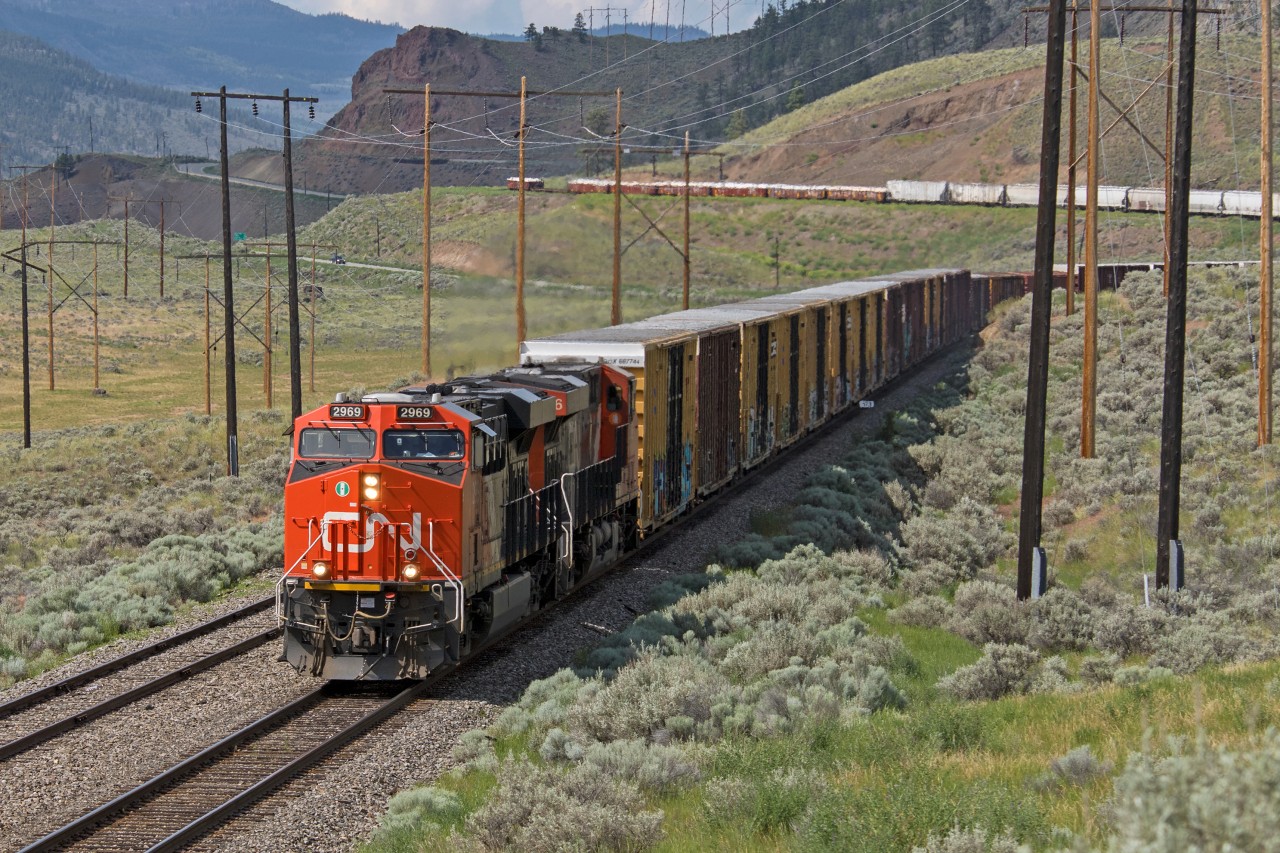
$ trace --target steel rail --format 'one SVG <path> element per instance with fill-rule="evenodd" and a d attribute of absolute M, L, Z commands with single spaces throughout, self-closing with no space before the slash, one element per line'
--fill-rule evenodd
<path fill-rule="evenodd" d="M 282 629 L 278 626 L 255 635 L 146 682 L 133 688 L 16 739 L 0 745 L 0 762 L 82 725 L 135 702 L 139 699 L 157 692 L 264 644 L 279 636 Z"/>
<path fill-rule="evenodd" d="M 20 853 L 42 853 L 62 848 L 78 837 L 134 807 L 205 764 L 221 759 L 248 741 L 262 734 L 284 720 L 302 713 L 319 701 L 326 692 L 326 686 L 321 686 L 253 723 L 226 737 L 140 785 L 21 849 Z"/>
<path fill-rule="evenodd" d="M 53 696 L 65 693 L 181 644 L 214 631 L 240 619 L 269 608 L 274 604 L 275 598 L 271 596 L 252 603 L 232 612 L 208 621 L 179 633 L 98 665 L 90 669 L 9 701 L 0 705 L 0 719 L 42 703 Z"/>
<path fill-rule="evenodd" d="M 415 699 L 430 685 L 435 683 L 436 679 L 428 679 L 411 685 L 337 734 L 293 760 L 249 788 L 218 806 L 149 849 L 147 853 L 167 853 L 179 850 L 207 834 L 332 754 L 360 737 L 371 729 L 395 714 Z"/>
<path fill-rule="evenodd" d="M 126 812 L 143 807 L 147 801 L 165 792 L 207 766 L 226 758 L 252 741 L 270 733 L 293 718 L 300 716 L 340 689 L 328 683 L 259 719 L 120 796 L 23 848 L 20 853 L 40 853 L 66 847 Z M 147 849 L 153 851 L 178 850 L 210 832 L 399 711 L 438 680 L 429 679 L 411 685 L 346 727 L 229 799 L 208 810 L 205 814 Z"/>

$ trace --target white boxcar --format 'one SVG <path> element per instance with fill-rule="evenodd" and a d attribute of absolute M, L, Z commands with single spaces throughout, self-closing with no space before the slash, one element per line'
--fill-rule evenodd
<path fill-rule="evenodd" d="M 980 183 L 957 183 L 953 182 L 948 184 L 948 194 L 950 203 L 984 205 L 1003 205 L 1005 200 L 1005 187 L 1001 185 L 995 185 Z"/>
<path fill-rule="evenodd" d="M 891 180 L 887 182 L 889 200 L 897 202 L 913 202 L 934 203 L 945 202 L 947 198 L 947 183 L 943 181 L 917 181 Z"/>

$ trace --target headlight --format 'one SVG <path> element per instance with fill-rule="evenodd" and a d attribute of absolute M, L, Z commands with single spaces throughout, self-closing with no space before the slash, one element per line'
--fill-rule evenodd
<path fill-rule="evenodd" d="M 319 578 L 323 578 L 328 575 L 329 569 L 326 563 L 317 561 L 312 565 L 312 572 L 315 577 Z"/>
<path fill-rule="evenodd" d="M 404 565 L 402 569 L 402 574 L 405 579 L 410 581 L 415 580 L 420 576 L 420 570 L 417 565 L 410 563 Z"/>
<path fill-rule="evenodd" d="M 363 494 L 366 500 L 378 500 L 380 496 L 380 477 L 376 474 L 369 473 L 364 475 L 362 479 L 363 485 Z"/>

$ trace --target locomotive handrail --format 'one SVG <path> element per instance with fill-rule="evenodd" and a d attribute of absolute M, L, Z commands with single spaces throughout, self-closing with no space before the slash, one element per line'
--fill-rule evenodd
<path fill-rule="evenodd" d="M 323 530 L 311 540 L 298 558 L 292 565 L 285 569 L 275 587 L 276 604 L 275 611 L 276 618 L 280 622 L 284 622 L 286 618 L 284 611 L 284 586 L 290 572 L 298 566 L 306 557 L 310 550 L 323 535 Z M 315 522 L 315 518 L 308 518 L 308 535 L 310 535 L 312 527 Z"/>
<path fill-rule="evenodd" d="M 460 578 L 451 571 L 442 559 L 436 553 L 434 549 L 434 530 L 435 518 L 428 520 L 428 541 L 425 551 L 435 566 L 456 589 L 455 611 L 454 618 L 448 621 L 457 623 L 460 636 L 465 634 L 465 612 L 463 605 L 464 586 Z"/>
<path fill-rule="evenodd" d="M 566 478 L 576 476 L 577 472 L 567 472 L 559 478 L 561 495 L 564 502 L 567 518 L 567 522 L 561 525 L 565 532 L 565 552 L 561 558 L 571 569 L 572 565 L 574 523 L 573 518 L 573 508 L 570 502 L 565 484 Z"/>

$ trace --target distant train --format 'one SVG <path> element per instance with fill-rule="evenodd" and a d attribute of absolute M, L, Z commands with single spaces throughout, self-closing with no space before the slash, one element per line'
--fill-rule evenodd
<path fill-rule="evenodd" d="M 277 614 L 284 627 L 284 657 L 298 672 L 345 680 L 419 679 L 451 665 L 612 566 L 647 537 L 726 489 L 746 474 L 943 348 L 981 329 L 995 303 L 1025 294 L 1029 274 L 981 275 L 962 270 L 922 270 L 835 284 L 728 305 L 676 312 L 633 323 L 525 341 L 519 367 L 330 404 L 301 415 L 294 423 L 292 462 L 285 487 L 285 572 L 278 587 Z"/>
<path fill-rule="evenodd" d="M 689 182 L 690 196 L 743 197 L 789 199 L 951 204 L 1017 207 L 1038 205 L 1039 187 L 1034 184 L 1000 184 L 891 180 L 883 187 L 828 185 L 805 185 L 737 182 Z M 1188 208 L 1192 214 L 1241 216 L 1261 218 L 1262 192 L 1227 190 L 1191 190 Z M 1163 188 L 1099 186 L 1098 205 L 1102 210 L 1156 212 L 1165 211 L 1165 192 Z M 632 195 L 657 195 L 678 196 L 684 193 L 684 181 L 638 181 L 631 179 L 622 181 L 622 192 Z M 612 193 L 614 186 L 612 179 L 571 178 L 566 186 L 570 193 Z M 1087 201 L 1086 187 L 1076 186 L 1076 208 L 1083 208 Z M 1058 185 L 1057 205 L 1066 208 L 1068 186 Z M 1273 196 L 1273 216 L 1280 218 L 1280 192 Z M 526 188 L 542 188 L 542 179 L 526 179 Z M 509 179 L 508 188 L 519 189 L 519 179 Z"/>

